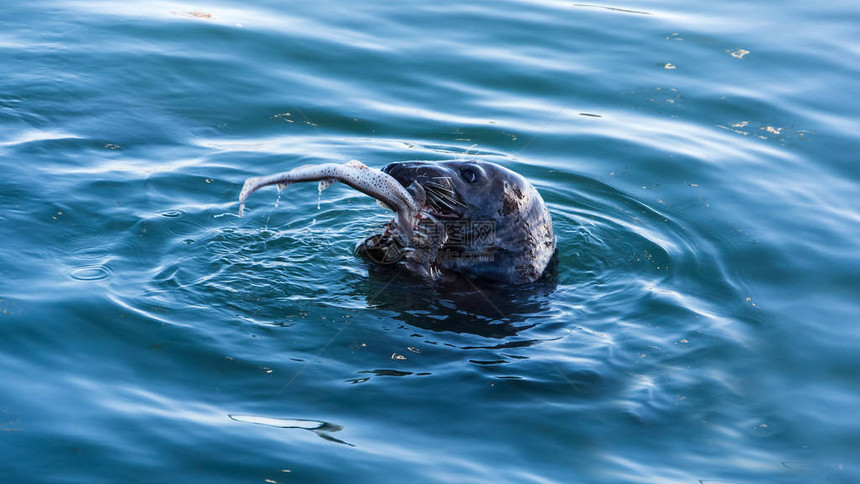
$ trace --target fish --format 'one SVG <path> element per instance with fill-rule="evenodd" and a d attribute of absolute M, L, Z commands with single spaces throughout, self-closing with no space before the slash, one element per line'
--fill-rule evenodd
<path fill-rule="evenodd" d="M 288 171 L 265 176 L 247 178 L 239 194 L 239 217 L 243 217 L 245 201 L 253 193 L 264 186 L 277 185 L 280 190 L 293 183 L 318 181 L 320 192 L 338 181 L 378 200 L 381 204 L 395 212 L 397 225 L 405 237 L 406 245 L 412 237 L 415 223 L 421 218 L 426 199 L 426 195 L 422 186 L 416 182 L 407 188 L 400 184 L 395 178 L 380 170 L 369 167 L 357 160 L 352 160 L 344 164 L 326 163 L 315 165 L 304 165 Z"/>

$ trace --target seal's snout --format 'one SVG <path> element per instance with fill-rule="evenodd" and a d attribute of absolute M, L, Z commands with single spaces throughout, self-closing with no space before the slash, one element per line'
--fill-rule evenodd
<path fill-rule="evenodd" d="M 403 163 L 394 162 L 390 163 L 382 168 L 381 171 L 396 178 L 396 173 L 403 169 Z"/>
<path fill-rule="evenodd" d="M 422 184 L 429 178 L 439 176 L 441 172 L 441 168 L 432 163 L 418 162 L 393 162 L 383 167 L 381 171 L 396 179 L 399 183 L 405 187 L 409 187 L 414 181 Z"/>
<path fill-rule="evenodd" d="M 393 162 L 383 167 L 381 171 L 391 176 L 398 182 L 405 187 L 409 187 L 413 182 L 417 180 L 417 174 L 415 168 L 409 164 L 397 162 Z"/>

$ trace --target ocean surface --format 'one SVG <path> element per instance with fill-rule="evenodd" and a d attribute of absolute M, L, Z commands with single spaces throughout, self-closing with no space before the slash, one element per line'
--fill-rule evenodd
<path fill-rule="evenodd" d="M 519 483 L 851 483 L 860 481 L 860 5 L 849 1 L 634 1 L 598 4 L 543 0 L 456 2 L 124 2 L 58 1 L 4 2 L 0 8 L 0 483 L 253 483 L 394 482 Z M 549 205 L 558 239 L 558 267 L 538 284 L 516 287 L 486 284 L 476 290 L 446 290 L 400 275 L 380 274 L 351 251 L 392 216 L 372 199 L 341 185 L 319 194 L 314 183 L 259 191 L 250 200 L 245 218 L 237 218 L 239 188 L 245 179 L 314 163 L 354 160 L 379 168 L 392 161 L 474 159 L 499 163 L 531 179 Z"/>

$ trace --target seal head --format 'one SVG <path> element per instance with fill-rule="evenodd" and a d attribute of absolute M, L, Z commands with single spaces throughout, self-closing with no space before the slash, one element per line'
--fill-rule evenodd
<path fill-rule="evenodd" d="M 409 247 L 402 247 L 395 238 L 387 237 L 388 230 L 368 239 L 357 247 L 356 252 L 379 262 L 394 261 L 404 264 L 412 271 L 436 279 L 450 277 L 452 273 L 515 284 L 533 282 L 540 278 L 556 251 L 556 242 L 551 217 L 542 198 L 533 185 L 520 175 L 494 163 L 478 161 L 456 161 L 426 162 L 417 161 L 392 163 L 381 169 L 413 193 L 421 192 L 424 209 Z"/>

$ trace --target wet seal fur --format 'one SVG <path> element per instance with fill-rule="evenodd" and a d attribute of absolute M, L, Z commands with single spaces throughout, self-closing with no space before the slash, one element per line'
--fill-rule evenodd
<path fill-rule="evenodd" d="M 356 253 L 376 262 L 397 264 L 422 277 L 434 280 L 445 280 L 461 275 L 513 284 L 531 283 L 538 280 L 554 258 L 557 246 L 550 214 L 542 197 L 530 182 L 520 175 L 497 164 L 481 161 L 451 161 L 429 162 L 416 161 L 392 163 L 381 169 L 406 188 L 424 207 L 408 244 L 403 244 L 393 220 L 382 233 L 369 238 L 356 247 Z"/>

